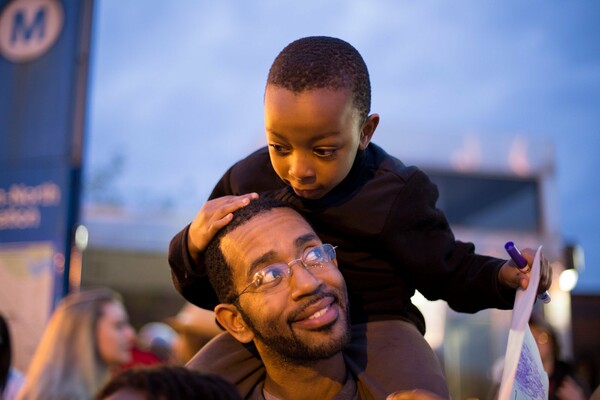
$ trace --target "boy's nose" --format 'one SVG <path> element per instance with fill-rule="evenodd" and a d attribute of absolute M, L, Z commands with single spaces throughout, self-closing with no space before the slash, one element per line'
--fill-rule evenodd
<path fill-rule="evenodd" d="M 297 156 L 291 161 L 288 172 L 291 178 L 300 182 L 305 181 L 315 176 L 314 168 L 306 158 L 302 156 Z"/>

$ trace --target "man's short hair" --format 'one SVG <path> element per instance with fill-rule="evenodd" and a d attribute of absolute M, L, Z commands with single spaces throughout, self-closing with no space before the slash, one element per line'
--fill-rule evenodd
<path fill-rule="evenodd" d="M 371 86 L 367 67 L 360 53 L 350 44 L 337 38 L 322 36 L 312 36 L 299 39 L 286 46 L 277 56 L 270 69 L 266 84 L 284 88 L 297 93 L 313 89 L 347 89 L 351 91 L 354 105 L 359 111 L 362 121 L 366 120 L 370 111 L 371 95 Z"/>
<path fill-rule="evenodd" d="M 237 294 L 235 290 L 232 267 L 228 264 L 221 249 L 221 241 L 224 236 L 238 227 L 245 224 L 251 219 L 256 216 L 269 211 L 273 209 L 282 207 L 291 208 L 289 204 L 278 200 L 267 198 L 260 198 L 250 202 L 249 205 L 239 209 L 234 212 L 232 221 L 220 230 L 214 237 L 208 245 L 204 253 L 204 261 L 210 282 L 218 298 L 220 303 L 231 303 Z M 268 232 L 260 232 L 258 233 L 268 235 Z"/>

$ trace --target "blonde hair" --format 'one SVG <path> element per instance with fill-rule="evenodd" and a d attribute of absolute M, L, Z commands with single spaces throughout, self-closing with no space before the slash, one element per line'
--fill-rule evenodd
<path fill-rule="evenodd" d="M 30 364 L 26 377 L 26 381 L 17 398 L 21 400 L 70 400 L 91 399 L 99 389 L 110 378 L 108 365 L 100 358 L 97 342 L 97 323 L 103 312 L 103 307 L 112 302 L 121 302 L 121 296 L 109 289 L 101 288 L 74 293 L 64 298 L 57 307 L 50 319 Z"/>

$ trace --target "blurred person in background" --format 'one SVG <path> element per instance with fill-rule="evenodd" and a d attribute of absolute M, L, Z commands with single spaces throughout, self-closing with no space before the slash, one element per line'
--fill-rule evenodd
<path fill-rule="evenodd" d="M 211 374 L 205 374 L 188 369 L 182 366 L 173 366 L 164 365 L 160 366 L 128 369 L 116 375 L 101 389 L 96 398 L 98 400 L 162 400 L 166 399 L 189 400 L 195 399 L 212 400 L 241 400 L 241 397 L 234 385 L 219 376 Z"/>
<path fill-rule="evenodd" d="M 174 362 L 173 355 L 175 343 L 177 338 L 177 334 L 175 330 L 167 324 L 163 322 L 148 322 L 139 329 L 137 336 L 137 347 L 153 354 L 156 356 L 160 363 L 169 364 L 173 364 Z"/>
<path fill-rule="evenodd" d="M 0 313 L 0 400 L 13 400 L 24 381 L 24 378 L 20 371 L 12 367 L 12 351 L 10 331 L 6 320 Z"/>
<path fill-rule="evenodd" d="M 135 333 L 131 325 L 119 294 L 108 288 L 102 288 L 83 291 L 69 295 L 60 302 L 49 321 L 27 371 L 25 383 L 17 398 L 21 400 L 58 400 L 75 399 L 79 400 L 92 399 L 98 391 L 109 379 L 114 368 L 131 360 L 131 351 L 135 337 Z"/>
<path fill-rule="evenodd" d="M 559 342 L 554 329 L 547 321 L 537 314 L 532 314 L 529 323 L 530 328 L 539 350 L 543 366 L 549 377 L 549 400 L 584 400 L 589 398 L 589 389 L 576 375 L 571 365 L 565 361 L 561 359 Z"/>
<path fill-rule="evenodd" d="M 173 354 L 177 334 L 168 324 L 161 322 L 149 322 L 142 326 L 137 333 L 135 342 L 132 351 L 132 358 L 130 362 L 119 366 L 120 371 L 136 367 L 151 366 L 162 364 L 176 364 Z"/>
<path fill-rule="evenodd" d="M 590 400 L 600 400 L 600 384 L 599 387 L 598 385 L 592 394 L 591 393 Z"/>
<path fill-rule="evenodd" d="M 119 365 L 118 369 L 119 371 L 136 367 L 159 365 L 163 363 L 164 361 L 158 354 L 154 352 L 152 348 L 148 345 L 147 340 L 154 340 L 148 336 L 148 329 L 145 327 L 150 324 L 146 324 L 137 334 L 131 349 L 131 358 L 127 363 Z"/>
<path fill-rule="evenodd" d="M 574 357 L 573 364 L 573 371 L 574 373 L 586 387 L 592 388 L 596 388 L 600 387 L 600 372 L 598 362 L 600 359 L 600 346 L 596 352 L 591 348 L 587 348 L 583 350 L 579 350 L 579 354 Z M 600 400 L 599 396 L 598 400 Z"/>
<path fill-rule="evenodd" d="M 190 303 L 186 303 L 178 313 L 173 317 L 167 318 L 165 321 L 177 334 L 173 344 L 173 353 L 174 363 L 179 364 L 185 364 L 207 343 L 214 337 L 224 331 L 217 326 L 215 315 L 213 311 L 200 308 Z"/>
<path fill-rule="evenodd" d="M 549 381 L 548 396 L 548 400 L 585 400 L 589 398 L 590 391 L 587 385 L 579 378 L 570 364 L 560 358 L 560 348 L 557 335 L 554 329 L 544 318 L 541 313 L 535 311 L 530 315 L 529 326 L 530 330 L 538 348 L 544 371 L 548 374 Z M 503 372 L 504 362 L 504 356 L 497 359 L 492 368 L 492 378 L 493 384 L 488 398 L 496 400 Z"/>

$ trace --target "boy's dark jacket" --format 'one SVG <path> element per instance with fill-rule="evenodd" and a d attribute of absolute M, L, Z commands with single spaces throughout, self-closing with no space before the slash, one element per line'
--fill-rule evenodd
<path fill-rule="evenodd" d="M 416 288 L 430 300 L 444 299 L 455 311 L 472 313 L 487 308 L 511 309 L 516 291 L 499 287 L 497 276 L 505 260 L 474 254 L 474 245 L 455 240 L 444 214 L 435 207 L 438 196 L 437 188 L 422 171 L 415 167 L 408 167 L 371 142 L 365 151 L 360 151 L 348 176 L 321 200 L 309 200 L 300 198 L 277 176 L 271 165 L 267 147 L 262 148 L 232 166 L 215 186 L 210 198 L 258 192 L 262 196 L 275 197 L 289 202 L 306 217 L 322 240 L 336 246 L 339 267 L 346 281 L 353 323 L 382 320 L 403 319 L 411 321 L 424 333 L 425 327 L 423 316 L 410 300 Z M 192 260 L 187 248 L 188 225 L 171 240 L 169 258 L 175 288 L 189 301 L 203 308 L 212 309 L 218 302 L 202 266 Z"/>

